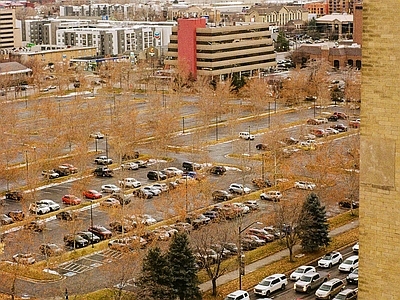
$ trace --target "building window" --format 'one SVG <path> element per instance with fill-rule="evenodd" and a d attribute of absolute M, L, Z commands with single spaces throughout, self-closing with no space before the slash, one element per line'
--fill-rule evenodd
<path fill-rule="evenodd" d="M 339 69 L 340 65 L 340 64 L 339 60 L 334 60 L 334 68 Z"/>

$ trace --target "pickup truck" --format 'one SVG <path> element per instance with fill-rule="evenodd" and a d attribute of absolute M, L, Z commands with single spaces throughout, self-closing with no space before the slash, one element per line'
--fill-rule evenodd
<path fill-rule="evenodd" d="M 141 186 L 141 183 L 137 180 L 133 178 L 125 178 L 121 180 L 119 180 L 119 184 L 121 187 L 130 188 L 136 188 Z"/>
<path fill-rule="evenodd" d="M 99 156 L 95 158 L 94 162 L 97 164 L 104 165 L 108 165 L 113 163 L 112 159 L 107 157 L 108 156 Z"/>
<path fill-rule="evenodd" d="M 294 290 L 297 292 L 302 292 L 309 293 L 313 290 L 318 288 L 321 284 L 327 281 L 329 276 L 329 273 L 325 273 L 311 272 L 312 273 L 307 273 L 301 276 L 299 280 L 295 282 L 294 286 Z"/>
<path fill-rule="evenodd" d="M 113 175 L 113 170 L 108 168 L 109 167 L 99 167 L 101 168 L 96 168 L 93 172 L 93 173 L 95 176 L 108 177 L 112 177 Z"/>

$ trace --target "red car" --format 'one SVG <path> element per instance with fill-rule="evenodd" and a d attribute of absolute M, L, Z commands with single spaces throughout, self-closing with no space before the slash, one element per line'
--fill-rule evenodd
<path fill-rule="evenodd" d="M 81 199 L 73 195 L 65 195 L 62 197 L 62 201 L 64 204 L 73 205 L 79 205 L 82 201 Z"/>
<path fill-rule="evenodd" d="M 88 199 L 99 199 L 103 197 L 102 194 L 95 190 L 87 190 L 83 192 L 83 196 Z"/>
<path fill-rule="evenodd" d="M 70 170 L 71 174 L 77 173 L 78 171 L 77 167 L 76 167 L 71 164 L 65 163 L 63 164 L 62 165 L 62 166 L 68 168 Z"/>

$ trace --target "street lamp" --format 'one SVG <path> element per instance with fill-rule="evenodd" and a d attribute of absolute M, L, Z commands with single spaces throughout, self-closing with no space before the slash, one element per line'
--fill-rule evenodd
<path fill-rule="evenodd" d="M 262 223 L 258 221 L 255 221 L 243 228 L 239 225 L 238 230 L 238 243 L 239 243 L 238 247 L 238 251 L 239 271 L 239 290 L 243 289 L 242 288 L 242 276 L 244 276 L 245 272 L 245 266 L 244 255 L 242 255 L 242 233 L 251 226 L 255 224 L 259 225 L 263 224 Z"/>
<path fill-rule="evenodd" d="M 90 205 L 90 225 L 92 229 L 93 227 L 93 207 L 92 209 L 93 204 L 93 200 L 89 201 L 91 202 Z M 91 244 L 92 242 L 92 248 L 94 248 L 94 244 L 93 239 L 94 235 L 92 231 L 91 236 L 92 234 L 92 239 Z"/>
<path fill-rule="evenodd" d="M 249 140 L 248 151 L 249 157 L 250 155 L 251 149 L 251 145 L 250 130 L 250 125 L 248 131 L 249 135 L 249 139 L 247 140 Z"/>

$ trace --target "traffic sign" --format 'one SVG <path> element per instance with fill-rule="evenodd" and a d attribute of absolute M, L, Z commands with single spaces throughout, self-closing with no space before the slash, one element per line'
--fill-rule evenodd
<path fill-rule="evenodd" d="M 160 39 L 160 32 L 156 31 L 154 33 L 154 38 L 156 39 Z"/>

